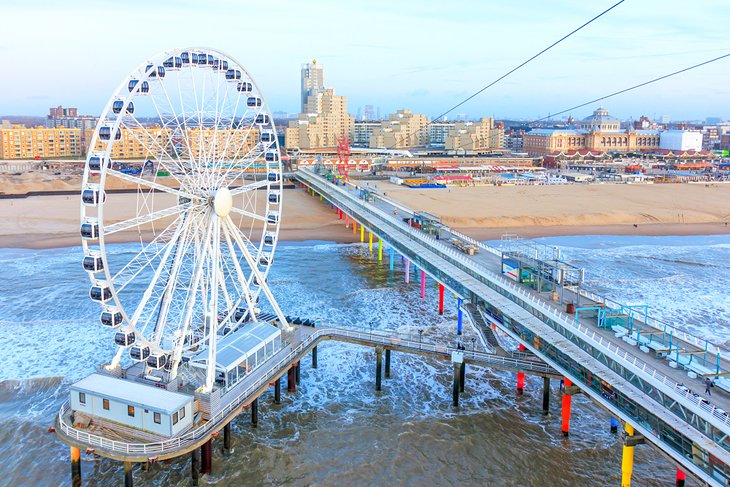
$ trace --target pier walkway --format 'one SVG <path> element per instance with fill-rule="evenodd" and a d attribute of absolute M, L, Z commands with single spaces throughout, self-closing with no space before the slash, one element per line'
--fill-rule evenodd
<path fill-rule="evenodd" d="M 524 372 L 544 377 L 561 377 L 557 371 L 537 358 L 526 354 L 516 353 L 507 356 L 476 350 L 458 350 L 454 344 L 434 343 L 409 335 L 398 334 L 382 330 L 365 330 L 324 325 L 316 327 L 293 325 L 292 330 L 283 337 L 287 344 L 281 351 L 251 373 L 223 397 L 231 395 L 227 405 L 214 416 L 195 425 L 192 430 L 172 438 L 154 437 L 150 435 L 140 436 L 139 431 L 129 428 L 123 431 L 115 424 L 113 428 L 108 428 L 103 425 L 94 425 L 90 428 L 74 427 L 69 403 L 64 404 L 55 420 L 56 432 L 66 444 L 110 458 L 126 462 L 140 462 L 157 461 L 176 457 L 192 451 L 206 443 L 238 415 L 250 407 L 254 401 L 294 367 L 321 342 L 330 340 L 377 348 L 381 350 L 423 355 L 452 362 L 455 354 L 460 354 L 458 359 L 465 364 L 479 365 L 499 369 Z"/>
<path fill-rule="evenodd" d="M 568 314 L 553 301 L 554 293 L 539 293 L 501 275 L 501 252 L 479 243 L 480 252 L 472 256 L 458 250 L 448 243 L 410 226 L 381 203 L 372 203 L 360 198 L 358 188 L 337 186 L 310 170 L 299 170 L 295 177 L 311 191 L 333 205 L 378 239 L 380 259 L 383 245 L 388 246 L 430 277 L 471 303 L 486 322 L 493 324 L 559 372 L 571 383 L 627 425 L 625 445 L 632 447 L 643 442 L 650 443 L 688 474 L 708 485 L 728 485 L 730 478 L 730 399 L 726 389 L 730 389 L 724 377 L 730 370 L 724 351 L 675 327 L 653 320 L 636 318 L 638 332 L 628 336 L 613 329 L 599 327 L 594 318 L 581 314 L 580 309 L 588 307 L 603 309 L 609 305 L 606 300 L 583 290 L 563 296 L 564 300 L 578 302 L 579 311 Z M 657 358 L 657 354 L 647 352 L 647 341 L 654 344 L 653 351 L 660 352 L 655 344 L 670 339 L 668 358 Z M 703 377 L 712 377 L 720 387 L 715 387 L 711 399 L 704 395 Z M 717 365 L 712 367 L 707 357 L 717 357 Z"/>

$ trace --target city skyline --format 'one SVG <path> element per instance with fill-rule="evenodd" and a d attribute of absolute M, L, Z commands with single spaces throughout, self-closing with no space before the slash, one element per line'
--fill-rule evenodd
<path fill-rule="evenodd" d="M 99 114 L 111 93 L 107 86 L 115 86 L 146 57 L 176 45 L 211 45 L 225 49 L 246 66 L 260 85 L 273 111 L 297 113 L 300 106 L 300 64 L 316 59 L 327 67 L 325 83 L 347 97 L 352 114 L 365 105 L 380 106 L 382 116 L 403 108 L 435 117 L 614 3 L 608 0 L 589 4 L 571 1 L 547 5 L 539 2 L 494 6 L 471 1 L 445 5 L 425 5 L 409 2 L 344 5 L 334 2 L 319 2 L 318 7 L 287 2 L 268 5 L 254 3 L 248 11 L 232 1 L 198 7 L 194 2 L 178 2 L 174 9 L 157 2 L 128 2 L 123 10 L 111 2 L 70 1 L 61 8 L 49 2 L 8 2 L 4 13 L 7 29 L 0 47 L 9 74 L 0 79 L 0 115 L 44 115 L 51 105 L 79 106 L 80 113 Z M 723 42 L 730 15 L 708 0 L 687 5 L 676 1 L 625 2 L 594 23 L 452 113 L 449 119 L 462 112 L 473 118 L 493 115 L 497 118 L 534 119 L 726 53 Z M 730 72 L 730 61 L 724 60 L 603 102 L 620 119 L 669 116 L 673 119 L 703 120 L 708 117 L 730 118 L 725 80 Z M 150 28 L 133 30 L 135 36 L 119 35 L 119 26 L 134 26 L 141 21 Z M 587 115 L 596 107 L 584 107 L 571 114 L 578 119 Z M 29 17 L 35 27 L 30 42 L 27 29 Z"/>

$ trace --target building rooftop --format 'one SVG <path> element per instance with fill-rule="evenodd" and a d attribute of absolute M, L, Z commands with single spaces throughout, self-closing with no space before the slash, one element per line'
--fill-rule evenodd
<path fill-rule="evenodd" d="M 618 119 L 614 117 L 609 115 L 607 110 L 603 108 L 598 108 L 593 114 L 583 119 L 582 122 L 591 124 L 595 125 L 599 125 L 603 123 L 621 123 Z"/>
<path fill-rule="evenodd" d="M 115 400 L 129 404 L 170 414 L 178 410 L 194 399 L 190 396 L 168 391 L 164 389 L 106 375 L 95 373 L 77 382 L 71 386 L 71 390 L 78 391 Z"/>
<path fill-rule="evenodd" d="M 231 370 L 244 360 L 257 351 L 263 344 L 274 336 L 281 333 L 279 329 L 267 323 L 261 322 L 246 324 L 240 329 L 228 335 L 217 343 L 216 360 L 217 367 L 227 371 Z M 194 362 L 207 362 L 208 355 L 208 351 L 206 350 L 197 354 L 193 359 Z"/>

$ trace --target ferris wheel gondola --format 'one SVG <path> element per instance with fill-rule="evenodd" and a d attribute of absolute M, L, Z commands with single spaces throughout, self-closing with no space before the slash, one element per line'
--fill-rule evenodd
<path fill-rule="evenodd" d="M 102 305 L 100 322 L 116 331 L 112 339 L 120 347 L 110 367 L 116 367 L 124 357 L 142 364 L 151 373 L 165 374 L 173 380 L 184 353 L 209 348 L 211 356 L 204 386 L 209 391 L 215 379 L 216 342 L 245 322 L 256 319 L 260 295 L 264 295 L 283 327 L 288 325 L 267 284 L 278 240 L 282 202 L 282 169 L 273 117 L 257 84 L 242 65 L 223 52 L 198 48 L 164 51 L 138 66 L 119 86 L 102 113 L 90 144 L 83 182 L 80 230 L 84 252 L 83 265 L 91 280 L 90 298 Z M 135 166 L 152 167 L 151 173 L 129 170 Z M 137 240 L 137 244 L 112 246 L 111 242 Z"/>

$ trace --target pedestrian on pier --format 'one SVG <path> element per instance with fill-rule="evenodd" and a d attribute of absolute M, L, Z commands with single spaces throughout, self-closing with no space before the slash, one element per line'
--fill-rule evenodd
<path fill-rule="evenodd" d="M 710 397 L 711 395 L 711 389 L 714 385 L 709 377 L 706 377 L 705 380 L 706 391 L 705 391 Z"/>

